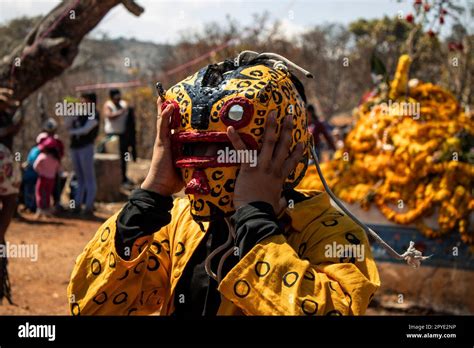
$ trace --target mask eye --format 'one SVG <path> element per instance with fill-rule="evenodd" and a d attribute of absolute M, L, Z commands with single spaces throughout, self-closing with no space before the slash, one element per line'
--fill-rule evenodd
<path fill-rule="evenodd" d="M 254 108 L 252 102 L 246 98 L 242 97 L 236 97 L 226 101 L 220 111 L 220 117 L 223 123 L 227 126 L 232 126 L 236 129 L 241 128 L 248 125 L 253 116 Z"/>
<path fill-rule="evenodd" d="M 244 114 L 244 110 L 242 106 L 237 104 L 231 106 L 228 112 L 228 118 L 231 120 L 235 121 L 239 121 L 242 119 Z"/>

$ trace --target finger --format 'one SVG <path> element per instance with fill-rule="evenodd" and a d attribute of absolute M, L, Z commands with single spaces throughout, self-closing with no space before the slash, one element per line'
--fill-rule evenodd
<path fill-rule="evenodd" d="M 170 135 L 170 122 L 171 114 L 172 116 L 174 110 L 174 106 L 173 104 L 169 104 L 160 114 L 157 123 L 158 132 L 160 139 L 168 139 Z"/>
<path fill-rule="evenodd" d="M 289 174 L 295 169 L 302 157 L 304 152 L 304 147 L 302 142 L 299 142 L 291 154 L 285 161 L 282 168 L 282 174 L 284 178 L 288 177 Z"/>
<path fill-rule="evenodd" d="M 18 104 L 18 101 L 14 99 L 11 98 L 11 96 L 4 94 L 0 94 L 0 101 L 6 103 L 13 103 L 17 102 Z"/>
<path fill-rule="evenodd" d="M 0 94 L 7 94 L 11 96 L 13 95 L 13 90 L 12 90 L 8 88 L 0 88 Z"/>
<path fill-rule="evenodd" d="M 233 146 L 235 150 L 242 150 L 246 151 L 248 150 L 246 145 L 241 138 L 234 128 L 235 127 L 229 126 L 227 129 L 227 135 Z M 249 163 L 241 163 L 241 167 L 245 168 L 249 168 Z"/>
<path fill-rule="evenodd" d="M 157 108 L 157 117 L 160 118 L 162 113 L 162 109 L 161 111 L 162 106 L 162 102 L 161 97 L 158 97 L 156 102 Z"/>
<path fill-rule="evenodd" d="M 229 126 L 227 129 L 227 135 L 233 146 L 235 150 L 247 150 L 247 147 L 239 135 L 232 126 Z"/>
<path fill-rule="evenodd" d="M 274 163 L 275 168 L 282 168 L 282 165 L 288 156 L 291 143 L 293 124 L 293 119 L 292 115 L 287 115 L 284 121 L 282 131 L 280 137 L 276 146 L 274 159 L 273 163 Z"/>
<path fill-rule="evenodd" d="M 277 140 L 276 127 L 276 111 L 272 111 L 269 115 L 265 130 L 262 149 L 258 158 L 259 164 L 264 168 L 269 168 L 271 164 L 272 160 L 274 147 Z"/>
<path fill-rule="evenodd" d="M 2 107 L 9 106 L 14 107 L 18 107 L 20 104 L 21 103 L 17 100 L 10 97 L 13 95 L 13 91 L 9 89 L 1 88 L 0 89 L 0 102 L 2 105 Z"/>

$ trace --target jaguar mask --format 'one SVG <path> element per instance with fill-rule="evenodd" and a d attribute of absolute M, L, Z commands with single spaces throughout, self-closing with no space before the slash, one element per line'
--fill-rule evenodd
<path fill-rule="evenodd" d="M 289 114 L 293 115 L 293 126 L 290 152 L 301 141 L 305 147 L 304 153 L 296 168 L 288 177 L 284 185 L 284 189 L 294 188 L 304 175 L 308 164 L 310 135 L 307 130 L 307 121 L 305 109 L 306 98 L 302 84 L 290 70 L 289 65 L 309 74 L 284 58 L 273 54 L 258 54 L 254 52 L 246 51 L 233 60 L 226 60 L 218 64 L 209 65 L 170 88 L 165 95 L 164 109 L 170 102 L 176 105 L 171 120 L 172 133 L 171 138 L 174 164 L 181 172 L 185 185 L 185 193 L 189 196 L 191 216 L 197 221 L 208 221 L 218 217 L 225 217 L 234 214 L 233 197 L 234 187 L 241 163 L 235 163 L 236 157 L 228 156 L 223 160 L 222 154 L 236 154 L 228 138 L 226 132 L 228 126 L 233 126 L 248 148 L 255 151 L 244 154 L 239 158 L 248 159 L 261 149 L 265 126 L 270 112 L 276 110 L 277 132 L 279 137 L 284 117 Z"/>

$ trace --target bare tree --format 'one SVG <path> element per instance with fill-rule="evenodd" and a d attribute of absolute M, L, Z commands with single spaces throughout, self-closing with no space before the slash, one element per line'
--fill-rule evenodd
<path fill-rule="evenodd" d="M 37 24 L 35 28 L 30 32 L 22 43 L 0 61 L 0 80 L 2 85 L 12 89 L 16 100 L 22 101 L 44 84 L 60 74 L 71 65 L 78 52 L 78 46 L 86 34 L 90 32 L 111 9 L 118 4 L 122 4 L 134 15 L 139 15 L 145 10 L 131 0 L 85 0 L 79 1 L 64 1 L 57 6 Z"/>

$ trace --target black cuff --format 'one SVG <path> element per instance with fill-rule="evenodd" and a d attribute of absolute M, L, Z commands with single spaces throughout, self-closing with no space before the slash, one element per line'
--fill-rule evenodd
<path fill-rule="evenodd" d="M 253 202 L 238 209 L 235 214 L 231 217 L 231 223 L 235 226 L 236 236 L 235 244 L 239 249 L 240 260 L 257 244 L 266 238 L 273 235 L 281 234 L 282 230 L 279 228 L 276 215 L 271 204 L 264 202 Z"/>
<path fill-rule="evenodd" d="M 117 229 L 116 236 L 116 245 L 118 253 L 122 256 L 124 248 L 129 246 L 129 250 L 137 238 L 151 235 L 171 222 L 171 215 L 169 211 L 173 208 L 173 201 L 171 196 L 163 196 L 155 192 L 142 189 L 138 189 L 133 191 L 128 201 L 117 218 L 116 225 Z"/>

